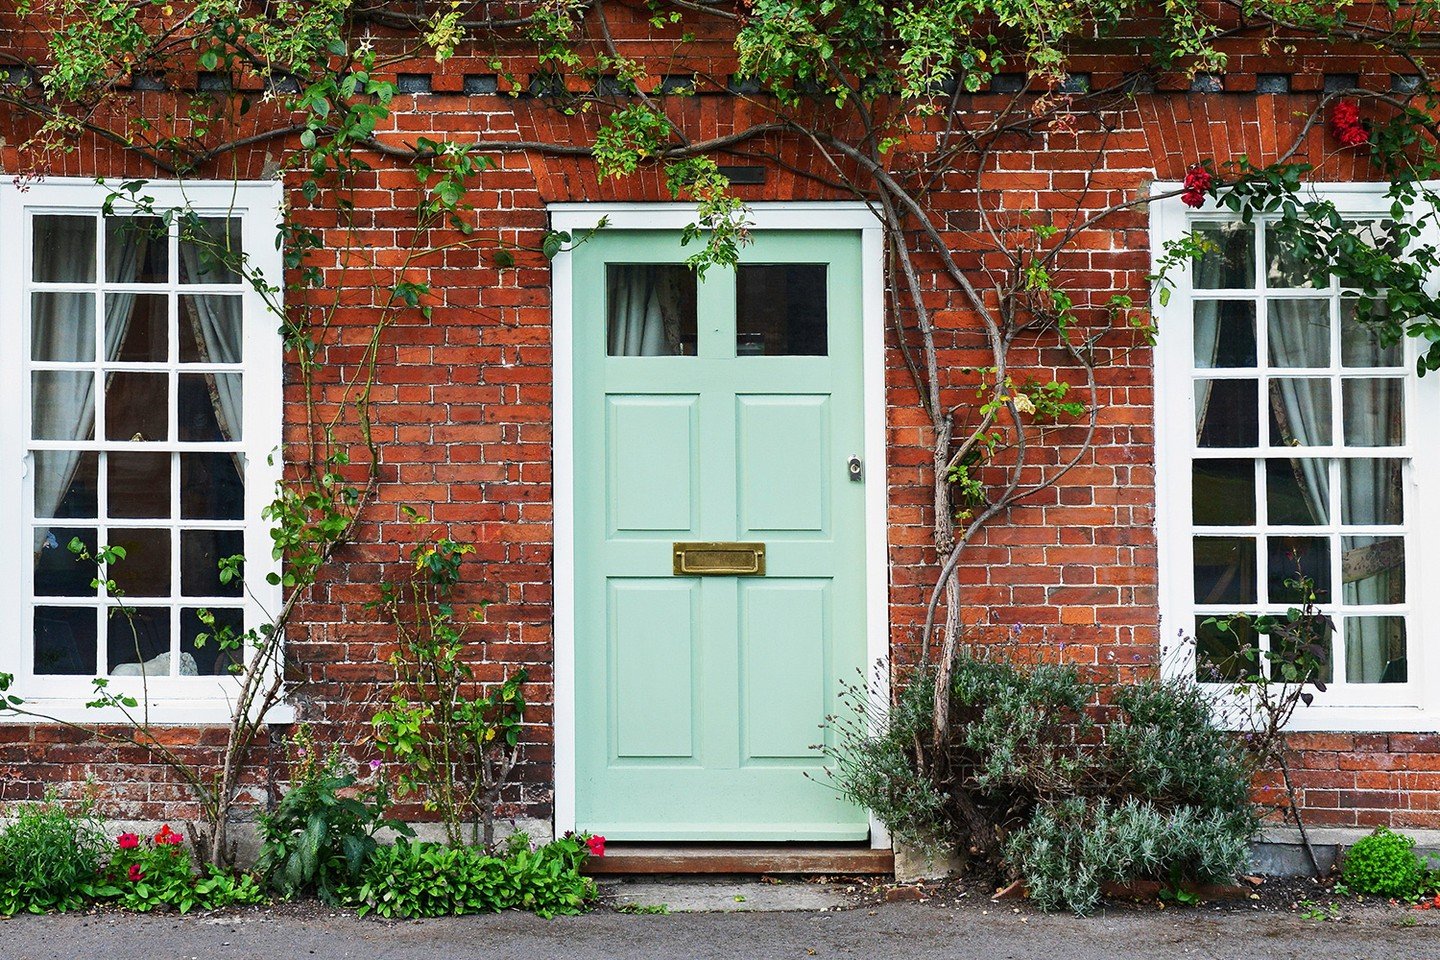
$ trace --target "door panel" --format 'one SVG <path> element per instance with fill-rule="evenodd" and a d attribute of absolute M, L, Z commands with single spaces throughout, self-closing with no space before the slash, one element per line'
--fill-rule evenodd
<path fill-rule="evenodd" d="M 865 660 L 864 485 L 849 479 L 845 459 L 862 448 L 859 234 L 815 231 L 755 234 L 738 271 L 714 267 L 697 283 L 674 271 L 689 255 L 676 232 L 603 230 L 574 250 L 576 715 L 576 825 L 616 839 L 851 840 L 868 836 L 868 816 L 826 787 L 819 742 L 825 716 L 839 711 L 841 683 L 858 681 Z M 766 545 L 766 576 L 674 576 L 673 543 L 680 541 L 760 541 Z"/>

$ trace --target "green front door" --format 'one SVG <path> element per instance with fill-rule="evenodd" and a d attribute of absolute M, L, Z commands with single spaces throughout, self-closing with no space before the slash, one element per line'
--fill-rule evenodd
<path fill-rule="evenodd" d="M 603 230 L 574 251 L 576 716 L 576 826 L 620 840 L 856 840 L 869 835 L 866 812 L 837 798 L 822 772 L 822 720 L 842 708 L 841 689 L 861 680 L 866 651 L 863 499 L 860 240 L 857 232 L 758 232 L 735 270 L 712 268 L 701 281 L 682 264 L 689 252 L 676 232 Z M 684 573 L 676 544 L 723 541 L 762 545 L 764 575 Z M 684 568 L 716 562 L 742 568 L 759 559 L 752 546 L 730 556 L 689 551 Z"/>

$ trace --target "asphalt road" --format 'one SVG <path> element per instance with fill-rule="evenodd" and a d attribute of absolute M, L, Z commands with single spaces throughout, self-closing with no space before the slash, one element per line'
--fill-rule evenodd
<path fill-rule="evenodd" d="M 951 908 L 919 903 L 896 903 L 829 912 L 628 915 L 607 911 L 547 921 L 519 913 L 399 923 L 365 920 L 311 906 L 204 916 L 98 914 L 16 918 L 0 923 L 0 956 L 7 960 L 331 960 L 415 960 L 437 958 L 556 960 L 728 958 L 928 958 L 1006 960 L 1090 960 L 1096 958 L 1178 958 L 1440 960 L 1440 927 L 1429 914 L 1414 917 L 1402 908 L 1365 908 L 1336 921 L 1306 920 L 1297 913 L 1195 910 L 1121 910 L 1086 919 L 1041 915 L 1003 905 L 979 904 Z"/>

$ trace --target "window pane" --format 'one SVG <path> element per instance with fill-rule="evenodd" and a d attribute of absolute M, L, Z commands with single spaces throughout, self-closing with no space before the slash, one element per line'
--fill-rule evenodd
<path fill-rule="evenodd" d="M 1358 299 L 1346 298 L 1341 301 L 1341 346 L 1342 364 L 1347 367 L 1375 367 L 1400 366 L 1403 362 L 1403 345 L 1399 342 L 1384 345 L 1375 326 L 1370 323 L 1362 323 L 1357 318 Z M 1383 302 L 1377 302 L 1377 308 L 1383 308 Z"/>
<path fill-rule="evenodd" d="M 239 363 L 243 361 L 242 318 L 242 300 L 239 296 L 216 295 L 182 295 L 179 299 L 179 358 L 183 363 Z"/>
<path fill-rule="evenodd" d="M 1242 459 L 1205 460 L 1194 460 L 1192 467 L 1192 514 L 1195 525 L 1229 526 L 1254 524 L 1256 515 L 1255 473 L 1253 461 Z"/>
<path fill-rule="evenodd" d="M 823 356 L 827 354 L 827 266 L 823 264 L 795 264 L 765 265 L 743 264 L 737 269 L 737 356 Z"/>
<path fill-rule="evenodd" d="M 1270 365 L 1277 367 L 1328 367 L 1330 363 L 1330 302 L 1322 299 L 1296 299 L 1292 300 L 1269 300 L 1268 305 L 1268 348 Z"/>
<path fill-rule="evenodd" d="M 608 264 L 607 269 L 607 355 L 629 357 L 695 355 L 697 345 L 696 274 L 684 264 Z"/>
<path fill-rule="evenodd" d="M 1327 378 L 1274 378 L 1269 381 L 1270 445 L 1279 447 L 1329 445 L 1333 442 L 1331 380 Z"/>
<path fill-rule="evenodd" d="M 1267 286 L 1278 288 L 1308 288 L 1328 286 L 1328 278 L 1324 270 L 1318 266 L 1324 260 L 1314 252 L 1297 249 L 1291 240 L 1276 225 L 1266 225 Z"/>
<path fill-rule="evenodd" d="M 162 597 L 171 595 L 171 538 L 170 529 L 112 529 L 109 533 L 110 545 L 125 548 L 126 556 L 112 565 L 108 572 L 123 597 Z"/>
<path fill-rule="evenodd" d="M 110 611 L 107 627 L 107 669 L 111 676 L 135 676 L 160 677 L 172 675 L 170 648 L 170 609 L 166 607 L 131 607 L 128 615 L 114 608 Z"/>
<path fill-rule="evenodd" d="M 45 215 L 33 217 L 33 279 L 38 282 L 66 282 L 95 283 L 96 231 L 96 218 L 87 216 Z"/>
<path fill-rule="evenodd" d="M 38 675 L 74 675 L 93 676 L 96 670 L 97 638 L 97 609 L 89 607 L 36 606 L 34 613 L 34 672 Z"/>
<path fill-rule="evenodd" d="M 1380 537 L 1357 536 L 1342 538 L 1342 553 L 1341 562 L 1344 603 L 1356 605 L 1397 604 L 1405 602 L 1405 543 L 1402 537 Z"/>
<path fill-rule="evenodd" d="M 1330 540 L 1325 537 L 1291 536 L 1272 536 L 1267 539 L 1267 558 L 1269 598 L 1271 603 L 1301 605 L 1306 601 L 1305 592 L 1299 585 L 1305 580 L 1309 581 L 1317 603 L 1329 603 L 1331 599 Z"/>
<path fill-rule="evenodd" d="M 1196 262 L 1194 288 L 1199 289 L 1224 289 L 1228 288 L 1249 289 L 1255 287 L 1255 241 L 1254 228 L 1250 225 L 1234 222 L 1196 224 L 1193 235 L 1212 247 Z"/>
<path fill-rule="evenodd" d="M 109 452 L 107 456 L 108 502 L 108 516 L 122 518 L 167 518 L 171 516 L 171 455 L 167 453 L 127 452 Z"/>
<path fill-rule="evenodd" d="M 1305 674 L 1307 680 L 1328 683 L 1333 681 L 1334 629 L 1327 615 L 1316 614 L 1291 621 L 1287 619 L 1276 625 L 1268 635 L 1268 648 L 1276 656 L 1269 658 L 1271 680 L 1284 681 L 1299 678 L 1301 667 L 1311 667 Z"/>
<path fill-rule="evenodd" d="M 1195 365 L 1197 369 L 1215 368 L 1255 367 L 1257 354 L 1255 323 L 1255 302 L 1247 300 L 1210 301 L 1195 301 L 1194 308 L 1194 345 Z"/>
<path fill-rule="evenodd" d="M 1405 620 L 1399 616 L 1344 617 L 1343 627 L 1345 636 L 1347 681 L 1351 683 L 1403 683 L 1408 681 L 1408 665 Z"/>
<path fill-rule="evenodd" d="M 235 530 L 181 530 L 181 592 L 184 596 L 207 597 L 238 597 L 242 595 L 242 583 L 238 578 L 227 584 L 221 584 L 219 572 L 220 560 L 244 553 L 243 531 Z"/>
<path fill-rule="evenodd" d="M 1314 459 L 1271 459 L 1266 462 L 1267 505 L 1268 522 L 1273 525 L 1316 525 L 1329 523 L 1329 461 Z"/>
<path fill-rule="evenodd" d="M 91 293 L 61 292 L 37 292 L 32 294 L 31 335 L 31 359 L 37 361 L 68 362 L 92 362 L 95 357 L 95 295 Z"/>
<path fill-rule="evenodd" d="M 106 375 L 105 439 L 109 440 L 162 442 L 168 438 L 168 379 L 165 373 L 112 372 Z"/>
<path fill-rule="evenodd" d="M 158 217 L 105 217 L 106 241 L 106 281 L 120 283 L 167 283 L 169 279 L 168 267 L 169 247 L 166 224 Z"/>
<path fill-rule="evenodd" d="M 178 427 L 180 440 L 192 442 L 238 441 L 242 438 L 243 412 L 241 374 L 179 374 L 179 396 Z"/>
<path fill-rule="evenodd" d="M 1257 636 L 1248 620 L 1232 619 L 1227 621 L 1228 629 L 1221 630 L 1218 623 L 1209 622 L 1212 618 L 1201 616 L 1196 618 L 1196 680 L 1203 683 L 1220 682 L 1236 682 L 1256 675 L 1258 660 Z"/>
<path fill-rule="evenodd" d="M 1398 525 L 1404 523 L 1404 505 L 1402 461 L 1395 459 L 1358 459 L 1341 461 L 1342 523 L 1357 525 Z"/>
<path fill-rule="evenodd" d="M 234 456 L 229 453 L 181 453 L 180 457 L 181 483 L 181 517 L 187 519 L 213 519 L 238 520 L 244 518 L 244 501 L 243 482 Z"/>
<path fill-rule="evenodd" d="M 1258 445 L 1258 410 L 1257 403 L 1258 383 L 1254 380 L 1202 380 L 1195 381 L 1196 428 L 1197 446 L 1204 448 L 1235 447 L 1252 447 Z"/>
<path fill-rule="evenodd" d="M 1195 601 L 1200 604 L 1246 604 L 1256 602 L 1255 541 L 1251 538 L 1231 537 L 1196 537 L 1194 541 L 1194 573 Z"/>
<path fill-rule="evenodd" d="M 37 527 L 35 539 L 39 546 L 34 560 L 33 575 L 34 596 L 69 597 L 96 597 L 97 589 L 92 583 L 97 577 L 97 569 L 93 562 L 80 559 L 69 548 L 71 541 L 78 539 L 93 557 L 96 547 L 96 530 L 91 528 L 53 527 Z"/>
<path fill-rule="evenodd" d="M 31 437 L 38 440 L 89 440 L 93 438 L 94 415 L 93 374 L 85 371 L 37 371 L 32 373 L 32 410 Z"/>
<path fill-rule="evenodd" d="M 180 283 L 185 284 L 237 284 L 241 278 L 240 268 L 244 263 L 240 231 L 241 223 L 238 218 L 221 218 L 206 217 L 185 219 L 182 223 L 180 233 Z"/>
<path fill-rule="evenodd" d="M 181 608 L 181 675 L 226 675 L 231 673 L 230 666 L 241 662 L 243 648 L 222 649 L 216 635 L 227 626 L 237 640 L 243 632 L 243 610 L 227 608 L 207 608 L 214 619 L 214 627 L 206 625 L 201 621 L 198 608 Z M 207 635 L 203 644 L 196 644 L 196 637 L 202 633 Z"/>
<path fill-rule="evenodd" d="M 36 518 L 96 518 L 98 509 L 98 453 L 91 452 L 42 450 L 34 453 L 34 505 Z"/>
<path fill-rule="evenodd" d="M 1403 415 L 1403 381 L 1394 378 L 1382 379 L 1348 379 L 1342 380 L 1342 397 L 1345 446 L 1400 446 L 1405 442 Z"/>
<path fill-rule="evenodd" d="M 165 295 L 120 293 L 106 294 L 106 313 L 105 317 L 107 350 L 110 344 L 119 343 L 119 348 L 113 359 L 124 362 L 164 362 L 168 360 L 168 299 Z"/>

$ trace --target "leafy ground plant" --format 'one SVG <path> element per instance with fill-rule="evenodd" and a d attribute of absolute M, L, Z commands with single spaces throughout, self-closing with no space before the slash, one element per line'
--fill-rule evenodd
<path fill-rule="evenodd" d="M 157 909 L 173 908 L 184 914 L 195 908 L 209 910 L 236 905 L 264 903 L 267 898 L 255 878 L 248 874 L 235 874 L 208 863 L 197 876 L 194 862 L 181 834 L 165 823 L 153 837 L 145 838 L 130 832 L 120 834 L 115 840 L 116 848 L 103 872 L 103 882 L 93 890 L 98 899 L 111 899 L 120 908 L 138 912 L 149 912 Z"/>
<path fill-rule="evenodd" d="M 1373 833 L 1354 844 L 1346 854 L 1343 869 L 1343 882 L 1354 891 L 1407 901 L 1414 901 L 1440 887 L 1440 874 L 1430 869 L 1414 851 L 1415 839 L 1380 826 Z"/>
<path fill-rule="evenodd" d="M 0 914 L 72 910 L 85 905 L 105 851 L 105 841 L 99 826 L 87 807 L 72 815 L 51 795 L 41 802 L 14 805 L 5 812 L 13 818 L 0 835 Z"/>
<path fill-rule="evenodd" d="M 497 912 L 508 909 L 528 910 L 544 917 L 581 913 L 596 895 L 594 882 L 580 871 L 592 851 L 603 850 L 603 839 L 573 834 L 535 848 L 523 834 L 516 834 L 494 855 L 475 847 L 451 847 L 439 844 L 402 842 L 377 849 L 359 882 L 345 889 L 342 900 L 363 916 L 371 913 L 388 918 L 414 918 Z"/>

